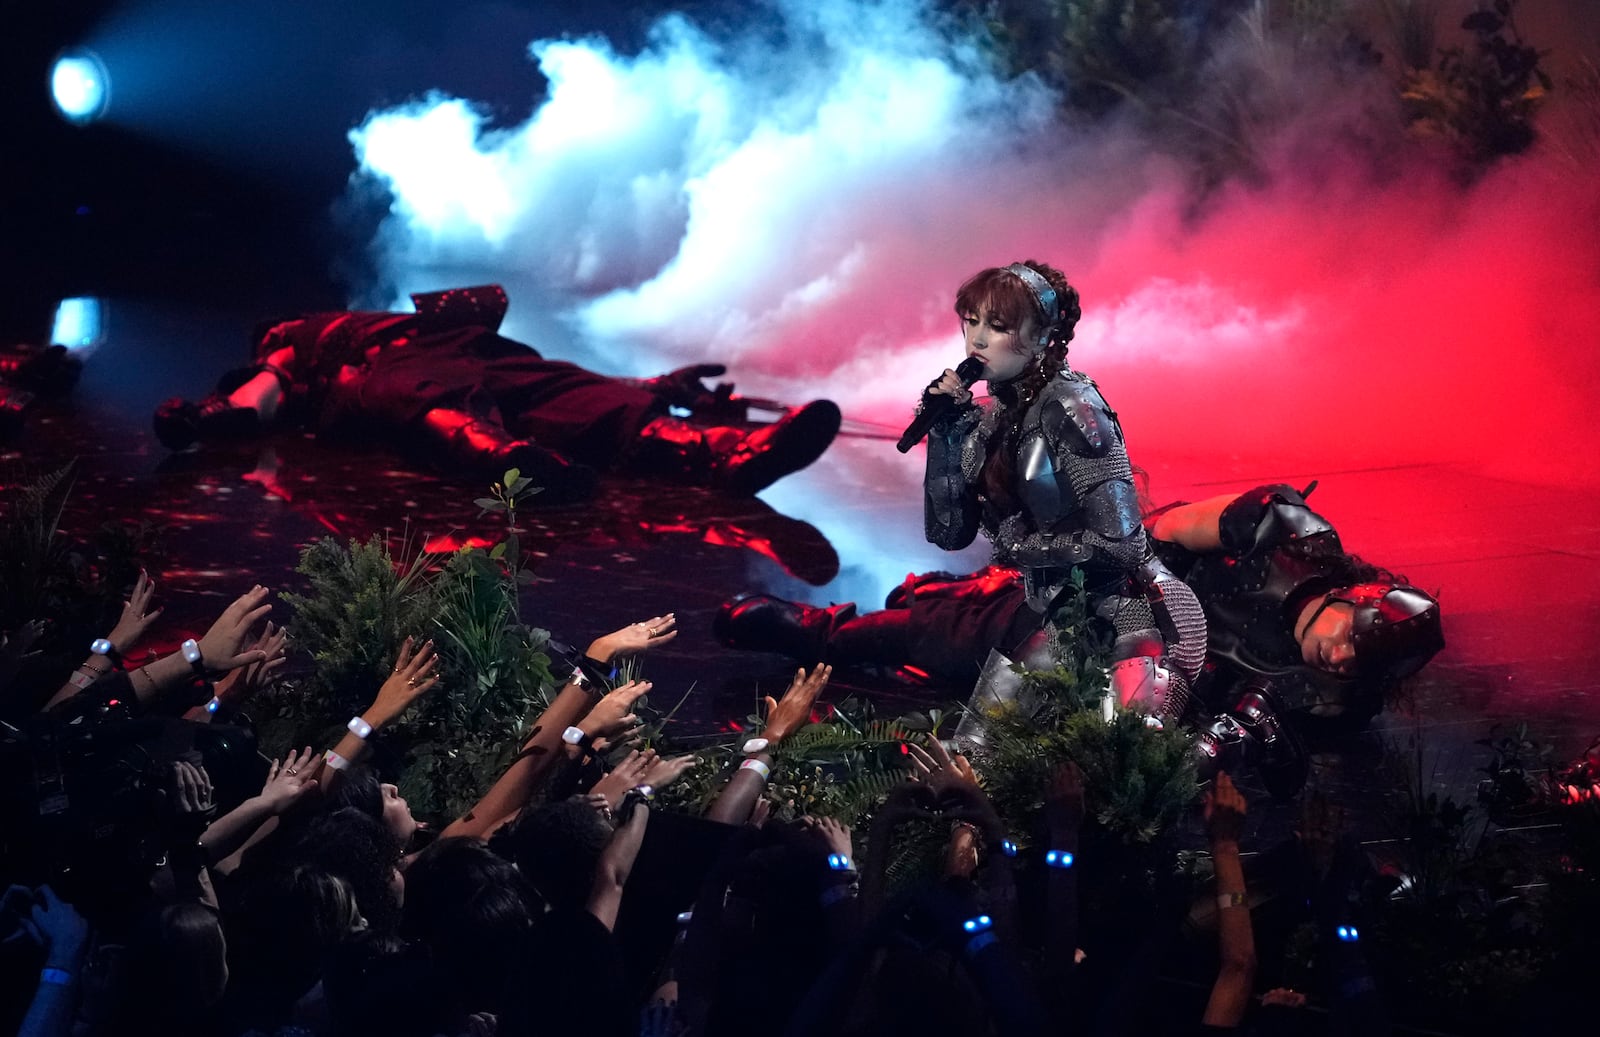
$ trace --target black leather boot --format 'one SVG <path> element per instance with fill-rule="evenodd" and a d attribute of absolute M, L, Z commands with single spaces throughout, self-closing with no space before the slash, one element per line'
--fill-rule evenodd
<path fill-rule="evenodd" d="M 571 462 L 559 455 L 527 440 L 515 438 L 498 422 L 476 418 L 465 412 L 435 407 L 425 415 L 426 449 L 436 463 L 450 471 L 485 478 L 499 478 L 509 469 L 516 468 L 542 490 L 534 499 L 541 504 L 562 504 L 583 500 L 592 496 L 598 482 L 594 469 Z"/>
<path fill-rule="evenodd" d="M 710 486 L 734 496 L 751 496 L 787 475 L 804 468 L 822 455 L 837 433 L 843 416 L 832 401 L 818 400 L 791 412 L 779 421 L 750 431 L 729 427 L 702 428 L 671 417 L 655 418 L 642 429 L 626 463 L 636 471 Z"/>
<path fill-rule="evenodd" d="M 713 621 L 713 633 L 724 646 L 745 650 L 774 652 L 785 655 L 807 667 L 828 659 L 830 638 L 837 625 L 855 616 L 855 606 L 851 603 L 819 608 L 766 595 L 749 595 L 724 603 Z"/>
<path fill-rule="evenodd" d="M 63 345 L 40 346 L 31 344 L 19 344 L 0 350 L 0 382 L 48 397 L 63 395 L 75 386 L 82 371 L 82 362 Z"/>
<path fill-rule="evenodd" d="M 264 428 L 256 409 L 236 406 L 225 396 L 214 393 L 198 404 L 176 397 L 168 399 L 158 406 L 153 419 L 154 431 L 159 441 L 170 450 L 179 451 L 187 449 L 199 442 L 246 439 L 259 434 Z"/>

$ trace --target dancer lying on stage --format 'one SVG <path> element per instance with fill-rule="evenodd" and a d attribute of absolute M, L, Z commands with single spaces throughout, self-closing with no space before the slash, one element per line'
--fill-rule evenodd
<path fill-rule="evenodd" d="M 818 611 L 769 599 L 754 599 L 726 608 L 719 617 L 719 631 L 726 644 L 837 658 L 840 663 L 911 662 L 937 669 L 959 664 L 970 680 L 992 647 L 1019 661 L 1043 664 L 1049 654 L 1047 622 L 1075 567 L 1085 572 L 1088 609 L 1114 629 L 1109 678 L 1121 704 L 1161 718 L 1180 717 L 1204 655 L 1204 622 L 1193 593 L 1155 558 L 1145 535 L 1120 427 L 1092 380 L 1068 367 L 1065 355 L 1080 313 L 1077 293 L 1056 269 L 1034 261 L 981 271 L 959 289 L 954 307 L 963 327 L 966 355 L 979 361 L 992 396 L 979 405 L 953 370 L 929 387 L 929 407 L 942 395 L 954 399 L 930 429 L 925 486 L 925 531 L 929 540 L 950 551 L 967 547 L 981 528 L 993 539 L 996 562 L 1013 570 L 994 592 L 972 601 L 913 598 L 909 608 L 854 618 L 850 606 Z"/>
<path fill-rule="evenodd" d="M 316 428 L 321 435 L 396 437 L 446 470 L 482 478 L 516 467 L 545 490 L 544 503 L 581 498 L 593 490 L 595 469 L 618 469 L 707 485 L 738 496 L 749 496 L 819 458 L 838 431 L 841 413 L 832 401 L 813 401 L 770 425 L 749 428 L 695 425 L 669 415 L 668 408 L 718 402 L 699 380 L 722 373 L 720 365 L 701 365 L 642 382 L 603 376 L 566 362 L 543 359 L 535 350 L 496 333 L 507 304 L 503 290 L 490 286 L 414 297 L 416 314 L 345 312 L 313 314 L 272 327 L 255 344 L 256 365 L 224 377 L 214 393 L 198 404 L 174 398 L 161 405 L 155 416 L 156 435 L 169 449 L 184 450 L 203 440 L 246 437 L 284 425 Z"/>
<path fill-rule="evenodd" d="M 1363 723 L 1380 710 L 1404 678 L 1416 673 L 1443 645 L 1440 611 L 1433 596 L 1345 552 L 1331 523 L 1308 507 L 1303 496 L 1288 486 L 1275 485 L 1160 510 L 1149 523 L 1157 554 L 1193 587 L 1206 611 L 1208 654 L 1187 719 L 1201 728 L 1200 749 L 1221 769 L 1254 763 L 1276 796 L 1292 795 L 1304 781 L 1307 761 L 1296 732 L 1281 719 L 1285 712 Z M 822 610 L 761 595 L 726 604 L 719 616 L 718 631 L 731 646 L 783 652 L 803 661 L 825 659 L 834 664 L 913 665 L 955 682 L 969 682 L 976 676 L 1000 617 L 1023 598 L 1014 570 L 993 567 L 961 578 L 940 572 L 911 578 L 890 594 L 885 611 L 858 616 L 850 603 Z"/>

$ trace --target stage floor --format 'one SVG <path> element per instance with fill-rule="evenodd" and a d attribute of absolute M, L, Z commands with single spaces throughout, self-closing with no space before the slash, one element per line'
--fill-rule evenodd
<path fill-rule="evenodd" d="M 1320 483 L 1312 502 L 1337 525 L 1348 548 L 1440 594 L 1448 646 L 1417 681 L 1409 708 L 1384 715 L 1367 731 L 1318 743 L 1314 781 L 1354 808 L 1367 839 L 1383 839 L 1384 746 L 1422 737 L 1434 788 L 1469 800 L 1488 752 L 1476 743 L 1494 723 L 1527 722 L 1534 738 L 1555 742 L 1559 758 L 1574 758 L 1600 730 L 1600 702 L 1588 653 L 1600 631 L 1600 506 L 1593 491 L 1515 482 L 1451 463 L 1348 469 L 1335 458 L 1288 462 L 1257 442 L 1228 457 L 1142 457 L 1136 429 L 1128 429 L 1135 460 L 1149 474 L 1151 500 L 1196 499 L 1265 482 Z M 44 469 L 78 456 L 81 466 L 64 525 L 81 532 L 115 519 L 145 519 L 164 530 L 165 563 L 155 575 L 168 612 L 160 640 L 176 642 L 254 582 L 292 591 L 298 549 L 318 536 L 439 538 L 436 543 L 499 538 L 501 525 L 471 504 L 487 487 L 444 481 L 382 450 L 342 449 L 291 433 L 261 443 L 169 456 L 150 432 L 149 414 L 164 395 L 201 396 L 221 371 L 245 359 L 237 330 L 252 323 L 241 315 L 124 302 L 71 398 L 45 406 L 3 454 L 7 469 Z M 909 572 L 939 567 L 963 572 L 985 563 L 982 547 L 950 557 L 921 541 L 920 450 L 903 459 L 892 450 L 893 433 L 855 425 L 819 463 L 750 501 L 612 475 L 592 504 L 530 513 L 523 537 L 538 579 L 526 598 L 525 615 L 565 639 L 578 641 L 652 615 L 675 611 L 683 634 L 648 662 L 648 672 L 668 703 L 695 686 L 677 721 L 685 735 L 705 735 L 752 711 L 762 692 L 776 693 L 793 670 L 780 657 L 724 650 L 711 636 L 711 620 L 721 602 L 743 591 L 769 591 L 818 603 L 853 600 L 870 609 Z M 857 673 L 837 675 L 829 696 L 873 695 L 883 713 L 947 703 L 965 690 Z M 1283 831 L 1292 809 L 1263 804 L 1251 823 Z"/>

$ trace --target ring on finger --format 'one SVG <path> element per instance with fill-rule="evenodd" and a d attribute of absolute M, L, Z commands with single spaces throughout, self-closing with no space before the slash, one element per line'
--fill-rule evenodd
<path fill-rule="evenodd" d="M 298 769 L 293 767 L 285 769 L 285 773 L 292 776 L 298 774 Z"/>

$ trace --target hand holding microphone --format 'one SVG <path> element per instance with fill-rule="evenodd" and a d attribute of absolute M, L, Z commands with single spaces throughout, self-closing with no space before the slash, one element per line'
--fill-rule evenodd
<path fill-rule="evenodd" d="M 983 373 L 983 361 L 974 356 L 963 360 L 953 371 L 948 370 L 923 392 L 921 412 L 914 417 L 897 443 L 897 450 L 903 454 L 924 438 L 934 422 L 958 403 L 968 403 L 972 397 L 968 389 Z"/>

